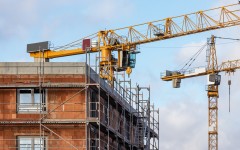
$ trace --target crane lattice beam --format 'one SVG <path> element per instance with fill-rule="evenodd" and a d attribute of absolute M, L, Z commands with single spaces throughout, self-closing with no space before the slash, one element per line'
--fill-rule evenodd
<path fill-rule="evenodd" d="M 164 81 L 170 81 L 174 79 L 181 79 L 190 78 L 194 77 L 207 75 L 212 73 L 212 71 L 209 71 L 204 68 L 205 69 L 200 69 L 203 70 L 207 70 L 205 71 L 199 72 L 195 72 L 195 69 L 188 70 L 184 71 L 186 73 L 182 73 L 178 71 L 174 71 L 172 72 L 177 72 L 179 73 L 168 75 L 164 75 L 160 78 Z M 222 64 L 217 67 L 220 69 L 214 71 L 217 73 L 224 72 L 229 73 L 234 72 L 238 69 L 240 69 L 240 59 L 236 59 L 238 60 L 233 60 L 220 63 Z M 197 68 L 196 70 L 198 70 Z"/>

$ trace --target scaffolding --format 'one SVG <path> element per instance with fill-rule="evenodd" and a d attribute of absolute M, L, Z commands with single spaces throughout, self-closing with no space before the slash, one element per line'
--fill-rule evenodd
<path fill-rule="evenodd" d="M 150 87 L 141 87 L 137 84 L 136 87 L 132 87 L 131 80 L 125 80 L 125 74 L 116 74 L 113 83 L 108 82 L 108 83 L 101 79 L 98 72 L 99 70 L 99 66 L 95 66 L 100 62 L 102 58 L 96 55 L 95 61 L 96 59 L 95 65 L 91 65 L 90 57 L 90 53 L 86 53 L 87 71 L 86 76 L 87 80 L 86 85 L 88 88 L 85 89 L 87 94 L 90 86 L 97 91 L 98 99 L 97 103 L 98 107 L 94 110 L 89 110 L 90 112 L 94 111 L 98 112 L 97 122 L 89 122 L 89 126 L 95 126 L 98 131 L 98 138 L 93 139 L 90 135 L 92 134 L 88 132 L 88 144 L 90 149 L 92 148 L 90 144 L 92 140 L 96 140 L 98 144 L 96 145 L 97 149 L 115 149 L 120 150 L 124 149 L 133 150 L 137 149 L 148 150 L 159 150 L 159 110 L 155 109 L 153 105 L 150 104 Z M 105 138 L 101 137 L 101 130 L 105 134 Z M 94 102 L 86 100 L 86 102 L 90 105 Z M 118 80 L 118 75 L 124 76 L 123 78 Z M 110 145 L 110 143 L 113 139 L 117 142 L 115 146 L 113 141 Z M 95 67 L 95 71 L 91 69 Z M 100 99 L 104 97 L 104 100 Z M 107 66 L 110 68 L 111 66 Z M 105 72 L 106 74 L 109 72 Z"/>
<path fill-rule="evenodd" d="M 159 150 L 159 110 L 155 109 L 150 103 L 150 87 L 141 87 L 138 85 L 132 87 L 131 80 L 121 79 L 112 81 L 115 83 L 109 83 L 99 77 L 99 62 L 102 57 L 96 56 L 95 61 L 92 66 L 91 53 L 86 53 L 86 61 L 85 66 L 81 66 L 85 76 L 81 78 L 77 75 L 62 75 L 55 76 L 55 82 L 51 82 L 51 75 L 45 74 L 46 64 L 43 60 L 39 61 L 38 72 L 38 82 L 33 82 L 21 84 L 0 84 L 0 92 L 6 91 L 10 88 L 31 88 L 38 89 L 40 102 L 37 108 L 39 113 L 35 119 L 24 118 L 24 120 L 14 121 L 1 119 L 0 132 L 4 132 L 4 130 L 8 129 L 7 125 L 11 125 L 17 128 L 22 125 L 25 132 L 18 135 L 21 139 L 22 135 L 31 135 L 34 142 L 36 136 L 40 139 L 35 146 L 40 149 L 72 149 L 81 150 L 85 149 L 92 150 Z M 3 146 L 0 149 L 14 149 L 19 148 L 20 143 L 18 138 L 12 139 L 1 138 L 0 141 Z M 1 105 L 13 105 L 8 103 L 1 103 Z M 63 82 L 65 77 L 68 82 Z M 33 146 L 25 144 L 23 146 Z M 116 80 L 119 74 L 116 74 Z M 17 101 L 15 105 L 19 105 Z M 68 95 L 63 95 L 68 92 Z"/>

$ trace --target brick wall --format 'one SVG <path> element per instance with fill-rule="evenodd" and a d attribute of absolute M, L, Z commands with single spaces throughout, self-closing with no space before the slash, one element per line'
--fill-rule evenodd
<path fill-rule="evenodd" d="M 72 96 L 80 90 L 80 88 L 74 88 L 76 89 L 68 88 L 58 88 L 54 89 L 50 88 L 52 89 L 47 89 L 47 108 L 48 112 L 52 110 L 57 107 L 57 106 L 71 97 L 72 97 L 70 100 L 50 114 L 47 118 L 52 119 L 82 119 L 86 118 L 85 111 L 86 106 L 85 101 L 85 95 L 84 91 L 80 93 L 73 97 Z M 17 113 L 17 108 L 16 104 L 17 100 L 17 93 L 16 89 L 0 89 L 0 121 L 10 121 L 17 120 L 15 121 L 28 120 L 38 120 L 41 116 L 38 114 L 29 114 L 25 113 L 25 114 L 21 113 L 21 114 Z M 0 84 L 9 85 L 13 84 L 17 85 L 38 84 L 38 75 L 6 75 L 0 77 Z M 83 75 L 46 75 L 44 80 L 47 82 L 56 83 L 65 83 L 63 82 L 71 83 L 69 82 L 79 83 L 84 81 Z"/>
<path fill-rule="evenodd" d="M 39 124 L 11 124 L 7 125 L 7 121 L 11 122 L 38 121 L 41 116 L 37 113 L 33 114 L 27 113 L 17 113 L 17 88 L 8 88 L 4 89 L 0 89 L 0 150 L 5 150 L 12 149 L 16 150 L 18 136 L 40 136 L 40 130 Z M 85 91 L 77 94 L 76 93 L 80 91 L 83 88 L 50 88 L 46 90 L 47 104 L 47 113 L 54 109 L 56 110 L 47 115 L 46 119 L 57 120 L 66 120 L 70 121 L 76 119 L 86 119 L 85 111 L 86 107 L 85 100 Z M 49 125 L 49 127 L 53 132 L 45 129 L 44 134 L 47 138 L 48 148 L 50 150 L 60 150 L 71 149 L 70 145 L 66 142 L 54 134 L 55 133 L 59 135 L 75 146 L 81 150 L 85 149 L 86 144 L 85 133 L 85 123 L 81 126 L 78 124 L 56 124 L 52 125 Z M 16 85 L 14 86 L 38 85 L 38 75 L 0 75 L 0 85 Z M 85 82 L 84 75 L 45 75 L 44 79 L 45 83 L 81 83 Z M 68 99 L 70 100 L 56 109 L 55 108 Z M 76 94 L 73 98 L 72 96 L 75 94 Z"/>
<path fill-rule="evenodd" d="M 16 127 L 6 126 L 4 127 L 0 127 L 0 150 L 12 150 L 17 148 L 17 143 L 18 136 L 39 136 L 40 134 L 39 126 L 27 126 L 29 127 L 20 126 Z M 84 126 L 80 126 L 76 127 L 77 126 L 66 127 L 65 128 L 64 125 L 60 128 L 50 127 L 55 133 L 59 135 L 67 141 L 69 142 L 80 150 L 86 150 L 85 128 Z M 46 129 L 45 128 L 44 133 L 44 134 L 46 138 L 48 150 L 60 150 L 58 149 L 64 150 L 75 149 L 69 144 L 61 139 L 56 135 Z"/>

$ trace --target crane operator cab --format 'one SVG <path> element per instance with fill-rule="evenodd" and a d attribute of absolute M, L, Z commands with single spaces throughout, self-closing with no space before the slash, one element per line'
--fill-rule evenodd
<path fill-rule="evenodd" d="M 215 74 L 212 74 L 208 75 L 208 80 L 207 80 L 208 82 L 207 89 L 206 89 L 208 93 L 208 97 L 217 97 L 219 96 L 218 91 L 218 85 L 220 85 L 221 80 L 221 76 L 217 74 L 213 73 Z"/>
<path fill-rule="evenodd" d="M 117 70 L 115 71 L 125 71 L 128 67 L 133 68 L 135 68 L 136 60 L 136 54 L 141 53 L 138 51 L 119 51 L 118 60 L 118 65 L 115 69 Z"/>
<path fill-rule="evenodd" d="M 221 79 L 221 75 L 215 74 L 211 74 L 209 75 L 208 76 L 208 85 L 220 85 Z"/>

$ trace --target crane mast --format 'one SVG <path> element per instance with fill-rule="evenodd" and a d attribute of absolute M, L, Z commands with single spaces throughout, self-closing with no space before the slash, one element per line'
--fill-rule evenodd
<path fill-rule="evenodd" d="M 220 85 L 220 82 L 218 77 L 220 77 L 216 71 L 218 70 L 218 66 L 217 59 L 215 44 L 215 37 L 213 36 L 212 35 L 208 42 L 207 61 L 207 72 L 208 70 L 210 74 L 209 78 L 211 78 L 211 77 L 215 79 L 214 84 L 208 84 L 207 92 L 208 98 L 208 149 L 211 150 L 218 150 L 218 99 L 219 95 L 218 90 L 218 85 Z"/>

